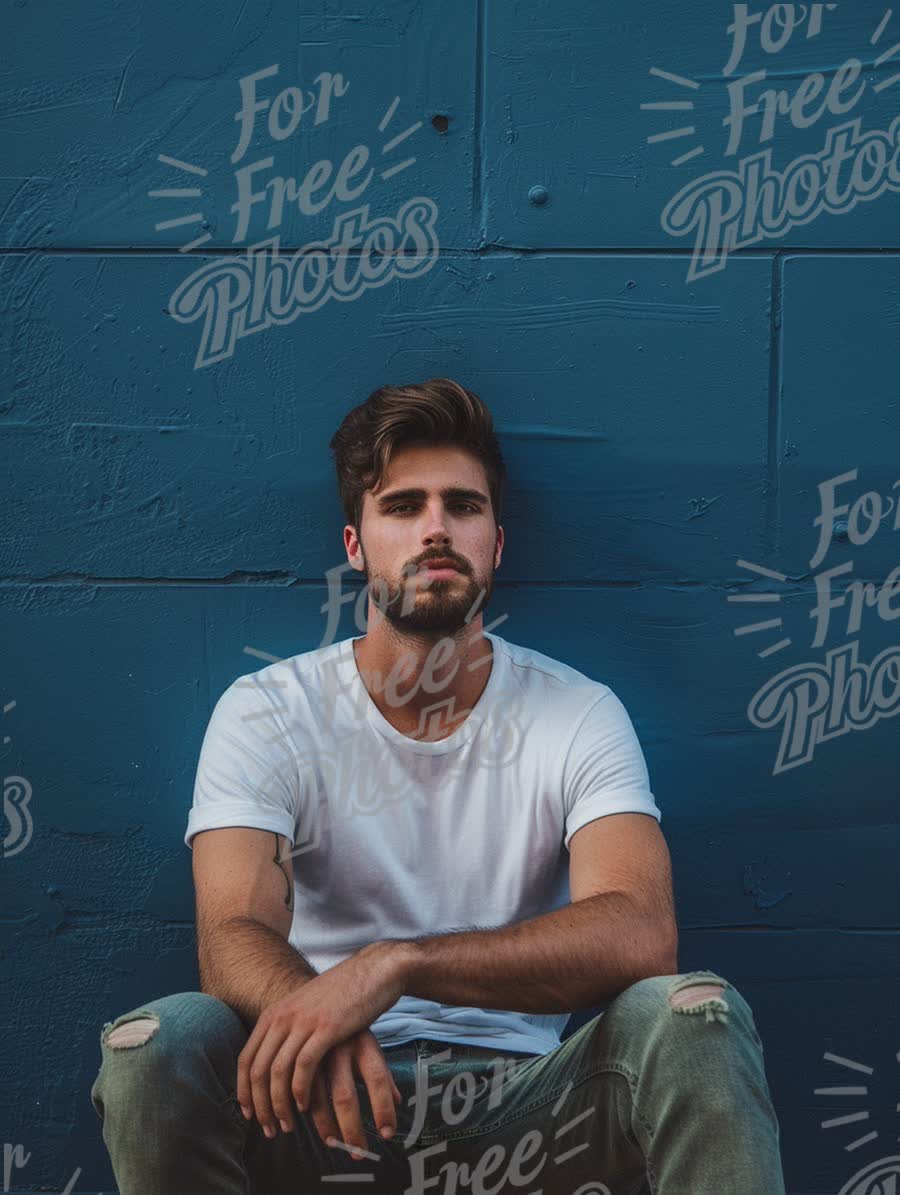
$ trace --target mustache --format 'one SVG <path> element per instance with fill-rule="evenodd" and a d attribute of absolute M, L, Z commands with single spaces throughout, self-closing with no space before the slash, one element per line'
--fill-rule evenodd
<path fill-rule="evenodd" d="M 434 555 L 424 558 L 418 564 L 407 566 L 414 571 L 426 566 L 430 561 L 448 561 L 452 567 L 456 568 L 459 572 L 468 572 L 468 566 L 452 554 L 434 554 Z"/>

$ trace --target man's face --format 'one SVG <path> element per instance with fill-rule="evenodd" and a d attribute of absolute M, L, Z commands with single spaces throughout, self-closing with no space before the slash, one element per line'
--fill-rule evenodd
<path fill-rule="evenodd" d="M 485 608 L 493 588 L 493 573 L 500 560 L 504 533 L 495 524 L 484 468 L 474 456 L 458 446 L 410 445 L 396 451 L 378 492 L 365 491 L 363 502 L 360 540 L 350 527 L 344 534 L 352 564 L 364 570 L 372 597 L 381 613 L 399 630 L 453 632 L 461 629 Z M 449 560 L 453 571 L 431 571 L 423 566 L 439 559 Z"/>

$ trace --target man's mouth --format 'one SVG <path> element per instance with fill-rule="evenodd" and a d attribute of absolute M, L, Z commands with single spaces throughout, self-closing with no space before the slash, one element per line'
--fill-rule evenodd
<path fill-rule="evenodd" d="M 424 562 L 418 570 L 425 573 L 429 576 L 437 579 L 444 578 L 448 578 L 459 574 L 459 570 L 453 562 L 446 560 L 438 559 Z"/>

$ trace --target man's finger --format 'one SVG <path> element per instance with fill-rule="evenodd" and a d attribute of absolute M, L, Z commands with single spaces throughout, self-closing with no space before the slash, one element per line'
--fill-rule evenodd
<path fill-rule="evenodd" d="M 340 1135 L 348 1146 L 357 1147 L 362 1151 L 367 1151 L 367 1141 L 362 1126 L 358 1096 L 351 1061 L 351 1052 L 345 1048 L 332 1051 L 329 1057 L 329 1081 L 331 1101 L 340 1129 Z M 356 1153 L 350 1156 L 358 1159 Z"/>
<path fill-rule="evenodd" d="M 323 1057 L 335 1043 L 320 1034 L 313 1033 L 305 1042 L 296 1059 L 291 1086 L 295 1102 L 300 1111 L 308 1111 L 310 1104 L 310 1095 L 313 1079 Z"/>
<path fill-rule="evenodd" d="M 357 1059 L 357 1065 L 367 1089 L 374 1123 L 381 1136 L 387 1138 L 396 1135 L 397 1125 L 395 1097 L 396 1086 L 380 1047 L 376 1044 L 370 1049 L 363 1049 Z"/>
<path fill-rule="evenodd" d="M 326 1145 L 329 1138 L 340 1138 L 340 1130 L 332 1108 L 327 1083 L 323 1073 L 323 1069 L 321 1065 L 314 1077 L 311 1092 L 311 1100 L 310 1113 L 321 1141 Z"/>
<path fill-rule="evenodd" d="M 249 1077 L 252 1107 L 255 1115 L 267 1137 L 274 1137 L 277 1133 L 276 1118 L 272 1106 L 270 1092 L 270 1069 L 272 1062 L 288 1034 L 286 1028 L 278 1029 L 273 1023 L 263 1039 L 249 1067 Z"/>
<path fill-rule="evenodd" d="M 255 1025 L 251 1034 L 238 1056 L 236 1091 L 236 1095 L 243 1112 L 250 1119 L 254 1114 L 250 1077 L 250 1068 L 257 1052 L 265 1036 L 265 1027 L 266 1023 L 261 1017 Z"/>
<path fill-rule="evenodd" d="M 294 1102 L 292 1092 L 292 1083 L 296 1059 L 305 1039 L 302 1032 L 295 1031 L 287 1037 L 271 1063 L 269 1088 L 272 1110 L 283 1132 L 291 1132 L 294 1127 Z"/>

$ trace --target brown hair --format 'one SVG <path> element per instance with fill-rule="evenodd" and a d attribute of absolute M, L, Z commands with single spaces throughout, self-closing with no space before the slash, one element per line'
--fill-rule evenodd
<path fill-rule="evenodd" d="M 500 525 L 506 477 L 506 470 L 489 410 L 477 395 L 449 378 L 433 378 L 421 383 L 399 386 L 386 385 L 372 392 L 366 400 L 347 414 L 329 443 L 334 454 L 340 500 L 347 520 L 360 532 L 364 491 L 379 488 L 394 450 L 411 443 L 438 444 L 457 444 L 477 457 L 485 469 L 495 522 Z"/>

